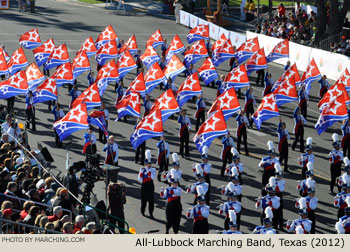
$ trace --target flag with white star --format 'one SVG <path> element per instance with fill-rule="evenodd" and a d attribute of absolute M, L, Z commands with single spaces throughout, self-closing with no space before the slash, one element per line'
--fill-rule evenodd
<path fill-rule="evenodd" d="M 286 80 L 290 78 L 293 78 L 296 86 L 301 84 L 299 73 L 295 62 L 288 70 L 284 72 L 280 78 L 276 81 L 271 90 L 272 92 L 282 83 Z"/>
<path fill-rule="evenodd" d="M 235 56 L 238 60 L 239 64 L 243 63 L 243 62 L 249 58 L 256 52 L 260 49 L 260 48 L 257 36 L 256 38 L 249 39 L 238 48 L 235 53 Z"/>
<path fill-rule="evenodd" d="M 45 42 L 44 43 L 33 50 L 34 57 L 38 67 L 42 66 L 47 60 L 55 48 L 54 40 L 51 38 Z"/>
<path fill-rule="evenodd" d="M 116 64 L 114 60 L 112 60 L 101 68 L 98 73 L 98 75 L 95 81 L 97 84 L 100 96 L 102 97 L 102 96 L 106 89 L 109 83 L 113 81 L 118 82 L 120 81 L 118 72 Z"/>
<path fill-rule="evenodd" d="M 309 94 L 311 87 L 311 83 L 320 78 L 321 78 L 321 74 L 314 59 L 312 58 L 306 70 L 303 74 L 301 79 L 301 83 L 304 83 L 306 86 L 306 92 Z"/>
<path fill-rule="evenodd" d="M 180 37 L 176 34 L 169 45 L 169 46 L 165 53 L 166 57 L 166 62 L 168 63 L 170 60 L 173 54 L 178 54 L 184 51 L 185 49 L 185 47 L 180 38 Z"/>
<path fill-rule="evenodd" d="M 193 140 L 195 143 L 199 152 L 202 153 L 205 145 L 209 148 L 213 140 L 218 137 L 228 134 L 228 131 L 224 116 L 222 111 L 218 110 L 209 117 L 207 119 L 201 126 L 196 134 L 193 138 Z"/>
<path fill-rule="evenodd" d="M 322 111 L 325 106 L 331 101 L 340 95 L 342 95 L 344 96 L 344 100 L 346 105 L 350 104 L 350 101 L 349 96 L 345 88 L 344 84 L 340 81 L 338 80 L 324 95 L 322 99 L 320 100 L 318 104 L 318 108 Z"/>
<path fill-rule="evenodd" d="M 24 68 L 28 66 L 28 61 L 22 47 L 20 47 L 13 53 L 10 59 L 7 64 L 8 64 L 8 68 L 10 75 L 13 75 Z"/>
<path fill-rule="evenodd" d="M 40 103 L 52 100 L 57 100 L 58 93 L 56 83 L 56 79 L 51 77 L 47 79 L 33 91 L 32 95 L 33 97 L 33 104 Z"/>
<path fill-rule="evenodd" d="M 115 40 L 110 40 L 98 49 L 96 53 L 95 58 L 99 65 L 103 66 L 107 60 L 116 58 L 118 55 L 118 50 L 117 45 Z"/>
<path fill-rule="evenodd" d="M 279 117 L 280 115 L 275 99 L 273 93 L 267 94 L 269 95 L 264 96 L 258 108 L 255 112 L 252 117 L 256 125 L 258 130 L 260 130 L 260 129 L 262 122 L 274 117 Z"/>
<path fill-rule="evenodd" d="M 155 100 L 151 108 L 149 113 L 153 112 L 155 110 L 160 110 L 161 112 L 163 122 L 165 122 L 169 117 L 175 113 L 180 112 L 180 109 L 173 92 L 171 89 L 169 89 L 166 91 Z"/>
<path fill-rule="evenodd" d="M 33 29 L 25 33 L 19 38 L 19 42 L 21 46 L 22 46 L 26 49 L 33 49 L 41 45 L 41 40 L 37 29 Z"/>
<path fill-rule="evenodd" d="M 141 144 L 145 141 L 151 138 L 162 136 L 163 136 L 163 126 L 162 119 L 161 110 L 158 109 L 150 113 L 145 117 L 137 124 L 133 133 L 131 134 L 130 139 L 133 148 L 135 149 Z"/>
<path fill-rule="evenodd" d="M 277 106 L 279 107 L 289 102 L 298 101 L 298 94 L 297 92 L 295 83 L 294 78 L 291 78 L 287 79 L 279 85 L 275 91 L 273 91 L 273 92 Z"/>
<path fill-rule="evenodd" d="M 151 68 L 148 71 L 144 77 L 146 89 L 146 94 L 148 94 L 152 92 L 154 88 L 160 84 L 161 83 L 165 83 L 167 79 L 166 78 L 163 71 L 157 62 L 155 62 Z"/>
<path fill-rule="evenodd" d="M 186 70 L 186 68 L 176 55 L 174 54 L 171 59 L 170 61 L 164 70 L 164 74 L 167 79 L 170 78 L 174 81 L 177 76 L 181 73 Z"/>
<path fill-rule="evenodd" d="M 46 78 L 35 63 L 33 62 L 26 70 L 26 74 L 28 86 L 28 90 L 32 91 L 46 79 Z"/>
<path fill-rule="evenodd" d="M 217 98 L 212 105 L 208 112 L 208 116 L 210 116 L 214 113 L 220 110 L 221 110 L 225 119 L 226 120 L 227 120 L 233 115 L 237 113 L 241 110 L 239 101 L 238 101 L 235 90 L 234 88 L 230 88 L 219 96 Z"/>
<path fill-rule="evenodd" d="M 66 44 L 59 45 L 61 46 L 55 47 L 55 48 L 48 58 L 44 65 L 44 68 L 47 70 L 61 65 L 65 63 L 70 62 L 69 55 L 67 49 Z"/>
<path fill-rule="evenodd" d="M 155 48 L 159 46 L 164 44 L 164 41 L 161 33 L 159 29 L 157 29 L 157 31 L 153 34 L 151 35 L 147 41 L 146 45 L 146 49 L 149 46 L 153 46 L 151 47 Z"/>
<path fill-rule="evenodd" d="M 65 140 L 66 138 L 75 132 L 79 130 L 89 129 L 89 125 L 87 119 L 87 111 L 85 103 L 81 103 L 71 109 L 63 118 L 58 121 L 57 120 L 54 124 L 54 128 L 56 131 L 61 141 Z"/>
<path fill-rule="evenodd" d="M 211 58 L 208 57 L 203 63 L 200 68 L 197 69 L 199 75 L 207 87 L 212 81 L 213 81 L 219 77 L 216 70 Z"/>
<path fill-rule="evenodd" d="M 194 64 L 201 59 L 205 57 L 208 57 L 208 53 L 204 40 L 201 40 L 191 46 L 190 50 L 189 50 L 184 53 L 184 62 L 187 68 L 188 66 L 189 68 L 190 64 Z"/>
<path fill-rule="evenodd" d="M 7 61 L 5 57 L 3 51 L 4 53 L 3 49 L 2 52 L 0 49 L 0 75 L 5 75 L 9 74 L 8 69 Z"/>
<path fill-rule="evenodd" d="M 78 54 L 85 50 L 88 57 L 92 57 L 91 56 L 96 54 L 97 50 L 97 49 L 94 42 L 92 37 L 90 36 L 91 37 L 87 38 L 81 46 L 78 52 L 76 53 Z"/>
<path fill-rule="evenodd" d="M 149 70 L 155 62 L 159 62 L 160 61 L 160 57 L 159 56 L 155 50 L 152 46 L 148 46 L 144 52 L 140 57 L 140 58 L 145 65 Z"/>
<path fill-rule="evenodd" d="M 117 121 L 121 118 L 127 115 L 130 115 L 138 118 L 140 115 L 141 105 L 140 100 L 140 96 L 137 92 L 131 91 L 128 95 L 124 96 L 123 97 L 119 102 L 117 102 L 115 106 L 118 112 L 118 118 L 115 120 Z"/>
<path fill-rule="evenodd" d="M 250 73 L 263 69 L 267 69 L 268 68 L 264 50 L 265 49 L 261 48 L 248 60 L 246 64 L 247 74 L 250 75 Z"/>
<path fill-rule="evenodd" d="M 345 87 L 347 92 L 349 92 L 350 90 L 350 74 L 347 68 L 346 68 L 342 75 L 341 75 L 339 79 L 340 79 L 341 83 L 342 81 Z"/>
<path fill-rule="evenodd" d="M 20 71 L 15 74 L 8 79 L 2 82 L 0 82 L 0 99 L 6 99 L 15 96 L 25 94 L 27 94 L 28 90 L 28 86 L 26 77 L 26 73 L 24 71 Z"/>
<path fill-rule="evenodd" d="M 187 35 L 187 40 L 189 44 L 190 44 L 197 41 L 202 40 L 202 39 L 209 40 L 209 25 L 201 24 L 202 25 L 198 25 L 192 29 L 191 29 Z"/>
<path fill-rule="evenodd" d="M 137 53 L 138 49 L 138 47 L 135 35 L 132 35 L 128 40 L 128 41 L 123 44 L 118 53 L 120 54 L 124 52 L 127 48 L 129 50 L 130 54 L 134 54 Z"/>
<path fill-rule="evenodd" d="M 177 91 L 176 96 L 176 100 L 180 108 L 191 98 L 194 96 L 197 96 L 202 94 L 202 92 L 197 72 L 195 72 L 187 77 L 185 81 L 182 84 Z"/>
<path fill-rule="evenodd" d="M 80 103 L 85 103 L 86 105 L 87 110 L 88 110 L 95 107 L 101 106 L 101 100 L 96 81 L 95 83 L 88 87 L 81 95 L 76 98 L 72 104 L 72 107 L 74 107 Z"/>
<path fill-rule="evenodd" d="M 269 54 L 266 58 L 267 62 L 267 63 L 272 62 L 279 59 L 284 58 L 289 58 L 289 41 L 290 40 L 286 39 L 277 44 L 274 48 Z"/>
<path fill-rule="evenodd" d="M 237 90 L 238 89 L 245 87 L 249 87 L 250 86 L 249 79 L 247 74 L 245 65 L 241 65 L 233 69 L 232 70 L 232 71 L 228 73 L 225 79 L 220 88 L 220 92 L 221 94 L 233 87 Z"/>
<path fill-rule="evenodd" d="M 233 46 L 231 42 L 231 39 L 225 39 L 227 40 L 223 40 L 219 46 L 217 43 L 215 51 L 212 54 L 212 58 L 214 66 L 218 66 L 226 60 L 231 58 L 234 57 L 235 54 Z M 225 36 L 223 33 L 222 36 Z"/>
<path fill-rule="evenodd" d="M 119 41 L 119 39 L 116 33 L 111 25 L 109 25 L 101 32 L 95 42 L 95 47 L 96 45 L 97 51 L 101 47 L 106 43 L 112 40 Z"/>
<path fill-rule="evenodd" d="M 348 115 L 346 106 L 345 101 L 344 95 L 339 95 L 329 102 L 324 108 L 315 126 L 315 128 L 317 131 L 319 135 L 327 129 L 333 124 L 338 121 L 340 121 L 348 119 Z"/>
<path fill-rule="evenodd" d="M 133 69 L 137 68 L 137 65 L 134 59 L 130 53 L 129 50 L 126 49 L 123 53 L 118 60 L 118 65 L 117 63 L 118 68 L 119 78 L 121 79 L 129 72 Z"/>
<path fill-rule="evenodd" d="M 65 84 L 73 84 L 74 79 L 73 76 L 72 67 L 70 61 L 59 66 L 51 77 L 56 78 L 56 83 L 57 87 L 61 86 Z"/>
<path fill-rule="evenodd" d="M 91 113 L 90 114 L 87 119 L 89 125 L 94 125 L 100 128 L 103 132 L 108 139 L 108 134 L 107 125 L 105 119 L 104 113 L 100 116 L 95 116 L 94 113 L 95 111 Z"/>
<path fill-rule="evenodd" d="M 144 97 L 146 94 L 146 88 L 144 79 L 144 75 L 143 72 L 140 72 L 129 86 L 125 92 L 124 95 L 128 95 L 131 92 L 135 92 Z"/>
<path fill-rule="evenodd" d="M 89 60 L 85 50 L 83 50 L 83 51 L 77 54 L 73 61 L 72 66 L 73 76 L 75 80 L 80 74 L 81 74 L 86 71 L 88 71 L 91 69 Z"/>

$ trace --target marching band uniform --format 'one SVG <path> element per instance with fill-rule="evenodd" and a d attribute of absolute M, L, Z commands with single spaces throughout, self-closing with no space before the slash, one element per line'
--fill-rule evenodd
<path fill-rule="evenodd" d="M 222 149 L 221 156 L 220 154 L 221 159 L 223 162 L 221 170 L 221 175 L 223 178 L 227 163 L 232 163 L 232 157 L 231 148 L 234 147 L 234 141 L 232 137 L 228 134 L 222 138 L 222 145 L 223 143 Z"/>
<path fill-rule="evenodd" d="M 105 164 L 113 165 L 114 166 L 118 166 L 118 155 L 119 153 L 118 148 L 118 144 L 114 142 L 113 143 L 113 144 L 108 143 L 104 146 L 103 151 L 106 152 Z"/>
<path fill-rule="evenodd" d="M 288 232 L 292 232 L 294 231 L 298 234 L 306 234 L 310 233 L 312 226 L 312 221 L 308 219 L 307 218 L 308 214 L 307 207 L 308 209 L 306 198 L 302 197 L 297 202 L 296 206 L 299 207 L 298 213 L 299 213 L 301 217 L 292 221 L 289 220 L 287 223 L 286 228 Z"/>
<path fill-rule="evenodd" d="M 64 117 L 65 115 L 64 111 L 60 108 L 57 110 L 57 105 L 55 105 L 52 110 L 51 112 L 53 113 L 54 117 L 54 121 L 56 122 Z M 59 137 L 56 131 L 57 130 L 54 130 L 55 134 L 55 142 L 57 147 L 61 148 L 62 146 L 62 142 L 61 142 Z"/>
<path fill-rule="evenodd" d="M 148 207 L 151 220 L 152 219 L 154 219 L 153 215 L 154 205 L 154 183 L 153 181 L 156 175 L 156 171 L 155 168 L 151 167 L 152 162 L 151 159 L 151 152 L 150 150 L 146 150 L 145 156 L 146 156 L 145 162 L 146 166 L 141 167 L 138 176 L 138 180 L 141 184 L 142 182 L 141 189 L 141 213 L 144 217 L 145 216 L 145 212 L 147 201 L 148 203 Z"/>
<path fill-rule="evenodd" d="M 205 119 L 205 109 L 206 105 L 204 100 L 203 99 L 202 94 L 199 99 L 196 101 L 196 105 L 197 109 L 195 114 L 196 122 L 196 132 L 197 132 L 201 124 L 204 123 Z M 202 123 L 199 122 L 202 121 Z"/>
<path fill-rule="evenodd" d="M 337 215 L 338 219 L 344 215 L 344 210 L 347 206 L 345 201 L 346 197 L 350 196 L 350 176 L 347 174 L 343 174 L 339 179 L 341 183 L 340 183 L 342 188 L 342 192 L 338 193 L 334 199 L 334 206 L 338 208 L 338 210 Z M 344 158 L 345 161 L 348 158 Z M 347 170 L 348 173 L 350 167 Z"/>
<path fill-rule="evenodd" d="M 293 118 L 294 116 L 294 129 L 295 139 L 292 145 L 292 150 L 294 151 L 296 147 L 298 140 L 300 141 L 300 152 L 304 152 L 304 125 L 307 123 L 305 119 L 301 113 L 300 110 L 299 106 L 298 105 L 294 111 Z"/>
<path fill-rule="evenodd" d="M 197 189 L 198 191 L 197 204 L 188 210 L 186 217 L 189 219 L 193 219 L 193 229 L 192 233 L 195 234 L 208 234 L 209 232 L 208 215 L 209 217 L 209 208 L 210 207 L 205 204 L 204 189 L 203 191 L 202 186 L 198 186 Z"/>
<path fill-rule="evenodd" d="M 236 210 L 228 210 L 228 217 L 227 219 L 229 220 L 228 224 L 228 228 L 223 231 L 222 234 L 243 234 L 239 231 L 239 226 L 236 222 L 238 221 L 239 223 L 238 217 L 235 211 Z"/>
<path fill-rule="evenodd" d="M 139 145 L 136 150 L 135 155 L 135 163 L 138 163 L 140 154 L 141 154 L 140 164 L 143 165 L 144 165 L 145 157 L 146 145 L 146 141 L 145 141 Z"/>
<path fill-rule="evenodd" d="M 92 130 L 91 128 L 88 130 L 89 131 L 84 133 L 84 143 L 82 153 L 87 155 L 90 154 L 95 154 L 96 152 L 96 136 L 93 132 L 92 134 Z"/>
<path fill-rule="evenodd" d="M 310 231 L 310 234 L 315 234 L 316 219 L 315 210 L 317 207 L 318 203 L 318 199 L 315 197 L 314 196 L 315 191 L 314 188 L 310 187 L 312 188 L 308 188 L 308 191 L 309 195 L 303 198 L 306 200 L 306 207 L 307 215 L 308 219 L 312 222 Z M 297 201 L 296 202 L 295 207 L 298 208 L 299 208 L 299 203 L 300 199 Z"/>
<path fill-rule="evenodd" d="M 252 127 L 253 124 L 253 120 L 251 116 L 254 114 L 254 107 L 256 104 L 255 98 L 253 92 L 253 90 L 250 86 L 245 93 L 245 106 L 244 111 L 246 114 L 248 119 L 248 121 L 250 117 L 250 122 L 249 122 Z"/>
<path fill-rule="evenodd" d="M 308 137 L 306 143 L 307 141 L 306 152 L 307 153 L 303 153 L 299 159 L 298 158 L 300 166 L 301 164 L 302 170 L 302 174 L 301 174 L 303 179 L 307 178 L 306 177 L 305 172 L 306 174 L 307 168 L 307 166 L 310 161 L 314 166 L 314 161 L 315 157 L 313 153 L 312 155 L 312 138 L 310 137 Z"/>
<path fill-rule="evenodd" d="M 180 150 L 179 152 L 182 157 L 186 156 L 186 158 L 189 158 L 189 136 L 191 127 L 191 123 L 189 117 L 185 114 L 183 114 L 181 113 L 178 119 L 178 123 L 180 124 Z M 184 150 L 185 148 L 185 152 L 184 154 Z"/>
<path fill-rule="evenodd" d="M 159 166 L 158 181 L 160 181 L 161 173 L 164 171 L 168 171 L 168 159 L 170 151 L 169 144 L 165 141 L 164 137 L 161 137 L 161 140 L 157 143 L 158 153 L 158 157 L 157 162 Z"/>
<path fill-rule="evenodd" d="M 182 170 L 180 168 L 179 158 L 177 153 L 173 153 L 172 156 L 173 162 L 172 164 L 173 168 L 168 172 L 163 172 L 163 177 L 162 175 L 163 180 L 168 181 L 170 181 L 171 177 L 171 174 L 175 173 L 177 178 L 177 182 L 180 186 L 179 180 L 180 181 L 182 177 Z"/>
<path fill-rule="evenodd" d="M 305 91 L 305 87 L 304 84 L 300 90 L 299 89 L 298 95 L 299 105 L 298 105 L 300 109 L 301 114 L 302 114 L 305 119 L 307 118 L 307 102 L 309 99 L 308 95 Z"/>
<path fill-rule="evenodd" d="M 240 147 L 242 138 L 243 136 L 243 141 L 246 155 L 250 155 L 249 154 L 247 143 L 247 126 L 250 127 L 250 125 L 247 117 L 244 113 L 243 111 L 236 117 L 237 125 L 237 129 L 236 133 L 237 139 L 237 149 L 240 154 Z"/>
<path fill-rule="evenodd" d="M 77 87 L 75 84 L 74 88 L 71 89 L 69 93 L 70 96 L 72 97 L 70 107 L 70 109 L 75 99 L 81 95 L 81 91 L 79 91 L 78 92 Z"/>
<path fill-rule="evenodd" d="M 104 113 L 104 117 L 106 124 L 106 131 L 108 128 L 109 112 L 107 108 L 106 108 L 104 104 L 102 104 L 99 110 L 99 111 L 103 111 Z M 107 141 L 107 137 L 104 133 L 100 128 L 99 126 L 99 141 L 103 143 L 105 143 Z"/>
<path fill-rule="evenodd" d="M 279 161 L 281 164 L 284 160 L 284 170 L 285 172 L 288 171 L 288 141 L 290 138 L 288 131 L 285 127 L 285 125 L 281 120 L 280 122 L 277 129 L 279 142 L 278 144 L 278 148 L 280 156 Z M 284 125 L 284 129 L 283 126 L 283 124 Z"/>
<path fill-rule="evenodd" d="M 203 171 L 204 176 L 206 184 L 207 182 L 208 184 L 208 191 L 206 195 L 206 203 L 209 207 L 210 203 L 210 190 L 211 184 L 210 177 L 210 173 L 212 165 L 208 162 L 208 147 L 206 146 L 204 146 L 201 158 L 202 158 L 202 163 L 200 164 L 201 168 Z"/>
<path fill-rule="evenodd" d="M 234 192 L 230 192 L 227 194 L 228 200 L 219 206 L 219 214 L 225 213 L 223 214 L 227 215 L 225 216 L 224 229 L 227 230 L 229 229 L 229 224 L 230 220 L 229 215 L 230 210 L 234 210 L 234 211 L 236 214 L 236 220 L 237 228 L 239 231 L 240 224 L 241 208 L 241 204 L 238 200 L 237 202 L 237 194 Z"/>
<path fill-rule="evenodd" d="M 182 189 L 178 186 L 178 180 L 176 172 L 171 172 L 170 179 L 171 186 L 167 188 L 161 188 L 160 196 L 163 198 L 167 199 L 166 210 L 166 221 L 167 219 L 166 228 L 166 234 L 168 234 L 171 227 L 173 227 L 173 230 L 176 235 L 179 231 L 179 227 L 181 218 L 182 207 L 181 200 Z"/>
<path fill-rule="evenodd" d="M 343 125 L 341 129 L 342 131 L 342 137 L 341 146 L 343 149 L 343 154 L 344 156 L 348 156 L 349 159 L 350 157 L 350 121 L 348 118 Z"/>
<path fill-rule="evenodd" d="M 341 174 L 341 169 L 343 158 L 343 152 L 339 150 L 340 148 L 338 136 L 335 132 L 332 136 L 333 140 L 333 144 L 334 150 L 332 150 L 329 154 L 329 160 L 331 163 L 330 169 L 331 177 L 330 188 L 330 192 L 333 193 L 333 189 L 335 184 L 336 184 L 336 180 Z M 338 185 L 338 194 L 341 190 L 341 189 Z"/>
<path fill-rule="evenodd" d="M 266 217 L 262 220 L 263 226 L 258 226 L 254 229 L 252 233 L 255 234 L 276 234 L 276 228 L 275 230 L 272 226 L 274 215 L 271 206 L 267 206 L 263 212 L 263 213 Z"/>
<path fill-rule="evenodd" d="M 225 171 L 225 175 L 228 175 L 229 177 L 229 181 L 231 181 L 233 176 L 235 176 L 237 175 L 239 179 L 239 184 L 243 186 L 241 174 L 244 172 L 244 166 L 241 162 L 240 164 L 240 157 L 236 149 L 235 148 L 231 148 L 231 152 L 233 155 L 232 160 L 233 158 L 233 162 L 227 166 L 226 170 Z M 238 175 L 234 173 L 237 171 L 238 173 Z M 235 170 L 234 168 L 235 166 Z"/>
<path fill-rule="evenodd" d="M 335 228 L 338 234 L 350 234 L 350 197 L 347 197 L 346 199 L 346 203 L 347 207 L 345 207 L 344 212 L 346 214 L 339 218 L 338 222 L 335 224 Z"/>
<path fill-rule="evenodd" d="M 26 112 L 26 128 L 29 128 L 30 124 L 30 120 L 32 124 L 32 130 L 35 131 L 36 131 L 35 111 L 35 106 L 33 102 L 32 92 L 30 90 L 29 92 L 25 99 L 26 107 L 25 114 Z"/>
<path fill-rule="evenodd" d="M 350 161 L 348 157 L 345 157 L 343 160 L 343 161 L 345 165 L 345 170 L 344 168 L 345 173 L 344 173 L 338 178 L 337 183 L 339 187 L 342 187 L 344 183 L 345 184 L 349 182 L 350 184 Z"/>
<path fill-rule="evenodd" d="M 187 186 L 187 193 L 191 193 L 195 194 L 194 204 L 196 204 L 197 199 L 198 195 L 198 190 L 197 190 L 199 186 L 203 189 L 204 193 L 203 195 L 207 194 L 209 186 L 209 184 L 208 183 L 204 181 L 204 174 L 203 169 L 202 169 L 200 164 L 197 164 L 196 163 L 194 172 L 198 180 L 199 181 L 195 183 Z"/>
<path fill-rule="evenodd" d="M 328 90 L 330 87 L 329 82 L 327 80 L 325 75 L 317 82 L 320 83 L 320 88 L 319 95 L 321 99 L 322 99 L 324 95 Z"/>
<path fill-rule="evenodd" d="M 269 156 L 262 158 L 258 166 L 262 168 L 263 168 L 262 181 L 262 195 L 266 195 L 266 193 L 264 189 L 265 187 L 268 183 L 270 177 L 275 176 L 275 170 L 274 168 L 275 164 L 279 163 L 279 162 L 275 157 L 275 152 L 274 145 L 272 141 L 268 141 L 267 144 L 269 149 L 268 154 Z"/>
<path fill-rule="evenodd" d="M 266 219 L 266 213 L 265 211 L 267 207 L 271 207 L 273 214 L 272 224 L 275 229 L 277 229 L 278 223 L 278 218 L 276 215 L 277 211 L 276 211 L 280 206 L 280 198 L 274 195 L 275 193 L 274 189 L 271 187 L 267 187 L 266 190 L 269 194 L 260 198 L 260 196 L 257 200 L 256 205 L 255 205 L 257 209 L 262 209 L 261 218 L 261 222 L 262 224 L 265 217 Z"/>
<path fill-rule="evenodd" d="M 299 182 L 298 181 L 297 190 L 298 190 L 301 197 L 306 197 L 308 193 L 308 188 L 313 187 L 315 187 L 316 183 L 314 179 L 313 178 L 314 174 L 313 169 L 313 163 L 311 162 L 310 161 L 307 165 L 307 170 L 305 174 L 306 178 Z"/>
<path fill-rule="evenodd" d="M 233 176 L 231 181 L 225 186 L 227 187 L 223 186 L 221 188 L 221 194 L 223 195 L 227 195 L 231 192 L 235 193 L 237 197 L 239 202 L 241 202 L 242 192 L 242 187 L 239 183 L 239 181 L 238 176 Z"/>
<path fill-rule="evenodd" d="M 144 113 L 144 117 L 147 116 L 150 111 L 151 107 L 152 107 L 153 103 L 150 101 L 148 96 L 146 96 L 146 100 L 145 98 L 143 105 L 145 109 Z"/>
<path fill-rule="evenodd" d="M 266 72 L 264 80 L 265 82 L 265 87 L 263 93 L 263 97 L 271 93 L 272 92 L 271 90 L 273 86 L 274 82 L 272 78 L 271 79 L 271 74 L 270 74 L 267 72 Z"/>

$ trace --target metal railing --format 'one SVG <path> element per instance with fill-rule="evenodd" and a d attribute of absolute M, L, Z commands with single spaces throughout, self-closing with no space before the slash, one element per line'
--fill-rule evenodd
<path fill-rule="evenodd" d="M 340 33 L 336 34 L 325 39 L 320 41 L 319 44 L 319 49 L 326 50 L 326 51 L 330 51 L 331 45 L 330 47 L 331 43 L 339 43 L 341 39 L 342 33 L 341 31 Z"/>
<path fill-rule="evenodd" d="M 15 222 L 1 217 L 1 212 L 0 215 L 0 234 L 24 234 L 28 233 L 41 234 L 62 234 L 62 232 L 60 232 L 43 228 L 19 222 Z"/>
<path fill-rule="evenodd" d="M 23 202 L 22 204 L 22 206 L 24 202 L 29 201 L 31 200 L 27 199 L 26 199 L 13 196 L 4 194 L 2 193 L 0 193 L 0 197 L 1 196 L 14 199 L 21 201 L 19 202 Z M 50 205 L 35 201 L 32 201 L 36 204 L 35 205 L 45 206 L 44 207 L 51 209 L 53 209 L 55 206 Z M 69 212 L 70 217 L 72 220 L 72 211 L 68 209 L 62 208 L 63 211 Z"/>

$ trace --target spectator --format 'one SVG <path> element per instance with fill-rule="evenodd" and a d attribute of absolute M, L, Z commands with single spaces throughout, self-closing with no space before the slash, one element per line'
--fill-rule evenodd
<path fill-rule="evenodd" d="M 35 224 L 35 220 L 36 218 L 40 213 L 40 208 L 37 206 L 32 206 L 29 211 L 27 216 L 24 218 L 23 223 L 30 225 L 34 226 L 33 225 Z"/>
<path fill-rule="evenodd" d="M 64 223 L 62 228 L 62 232 L 66 234 L 73 234 L 74 227 L 73 223 L 69 222 L 65 222 L 67 223 Z"/>
<path fill-rule="evenodd" d="M 11 196 L 13 197 L 8 197 L 8 200 L 12 202 L 13 206 L 13 208 L 17 210 L 21 210 L 22 208 L 20 200 L 17 197 L 15 193 L 17 190 L 17 183 L 13 182 L 9 182 L 7 186 L 7 190 L 5 191 L 5 195 Z M 16 198 L 11 198 L 14 197 Z"/>
<path fill-rule="evenodd" d="M 77 217 L 76 215 L 75 222 L 73 233 L 75 234 L 80 231 L 81 231 L 84 226 L 84 216 L 82 215 L 78 215 Z"/>
<path fill-rule="evenodd" d="M 20 213 L 20 220 L 24 220 L 25 218 L 28 214 L 31 207 L 34 206 L 35 203 L 32 201 L 26 201 L 23 205 L 23 209 Z"/>
<path fill-rule="evenodd" d="M 280 3 L 278 6 L 277 11 L 278 9 L 278 16 L 281 18 L 285 16 L 285 12 L 286 10 L 283 4 L 284 3 Z"/>
<path fill-rule="evenodd" d="M 53 215 L 49 216 L 48 215 L 48 220 L 51 222 L 53 222 L 60 219 L 62 217 L 63 211 L 61 206 L 57 206 L 53 208 Z"/>

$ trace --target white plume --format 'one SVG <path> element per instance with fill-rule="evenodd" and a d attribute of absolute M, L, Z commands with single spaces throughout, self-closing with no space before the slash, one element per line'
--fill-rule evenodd
<path fill-rule="evenodd" d="M 333 142 L 338 142 L 339 140 L 338 134 L 337 133 L 333 133 L 332 136 Z"/>
<path fill-rule="evenodd" d="M 274 177 L 270 177 L 269 180 L 268 184 L 272 187 L 275 188 L 276 180 L 276 178 Z"/>
<path fill-rule="evenodd" d="M 235 156 L 239 156 L 239 154 L 236 148 L 232 147 L 231 148 L 231 152 L 233 155 L 233 156 L 237 155 Z"/>
<path fill-rule="evenodd" d="M 229 210 L 228 212 L 230 221 L 234 223 L 232 224 L 236 224 L 236 212 L 233 210 Z"/>
<path fill-rule="evenodd" d="M 206 146 L 204 146 L 202 152 L 202 154 L 206 154 L 207 156 L 208 152 L 208 147 Z"/>
<path fill-rule="evenodd" d="M 348 207 L 350 207 L 350 198 L 348 195 L 345 200 L 345 202 L 346 202 Z"/>
<path fill-rule="evenodd" d="M 205 192 L 202 186 L 200 185 L 199 184 L 196 188 L 198 195 L 199 196 L 204 196 L 205 194 Z"/>
<path fill-rule="evenodd" d="M 197 163 L 195 166 L 196 172 L 196 174 L 199 174 L 203 175 L 203 171 L 200 164 Z"/>
<path fill-rule="evenodd" d="M 176 169 L 171 169 L 170 172 L 171 179 L 172 178 L 176 180 L 178 179 L 178 176 L 176 171 L 174 170 Z"/>
<path fill-rule="evenodd" d="M 151 160 L 152 156 L 151 154 L 151 150 L 147 149 L 145 152 L 145 157 L 147 160 Z"/>
<path fill-rule="evenodd" d="M 178 162 L 179 160 L 178 154 L 174 152 L 172 155 L 173 162 Z"/>
<path fill-rule="evenodd" d="M 304 197 L 302 197 L 298 200 L 299 204 L 299 208 L 302 209 L 306 209 L 306 205 L 307 207 L 306 202 L 306 198 Z"/>
<path fill-rule="evenodd" d="M 348 157 L 344 157 L 343 161 L 345 165 L 345 166 L 349 166 L 350 165 L 350 161 Z"/>
<path fill-rule="evenodd" d="M 277 163 L 274 165 L 275 171 L 276 173 L 280 173 L 282 171 L 281 167 L 279 163 Z"/>
<path fill-rule="evenodd" d="M 296 234 L 304 234 L 304 230 L 300 225 L 298 226 L 297 226 L 295 230 L 296 232 Z"/>
<path fill-rule="evenodd" d="M 344 234 L 345 232 L 345 230 L 341 222 L 338 221 L 335 225 L 335 229 L 336 229 L 338 234 Z"/>
<path fill-rule="evenodd" d="M 308 188 L 315 188 L 316 183 L 315 180 L 311 179 L 312 178 L 307 178 L 305 183 Z"/>
<path fill-rule="evenodd" d="M 267 206 L 269 207 L 266 207 L 264 213 L 265 213 L 265 217 L 271 219 L 273 218 L 273 214 L 271 206 Z"/>
<path fill-rule="evenodd" d="M 307 165 L 307 170 L 309 171 L 313 171 L 314 170 L 314 166 L 312 162 L 308 162 Z"/>
<path fill-rule="evenodd" d="M 306 141 L 306 145 L 312 145 L 313 144 L 313 140 L 312 137 L 308 137 Z"/>
<path fill-rule="evenodd" d="M 236 166 L 233 166 L 231 170 L 232 174 L 232 176 L 238 176 L 239 174 L 238 170 Z"/>
<path fill-rule="evenodd" d="M 234 187 L 235 187 L 233 183 L 234 182 L 229 182 L 227 186 L 230 192 L 234 192 Z"/>
<path fill-rule="evenodd" d="M 271 140 L 267 142 L 268 149 L 270 150 L 274 150 L 275 148 L 274 149 L 274 144 Z"/>
<path fill-rule="evenodd" d="M 343 183 L 346 184 L 350 184 L 350 176 L 347 174 L 343 174 L 342 177 Z"/>

